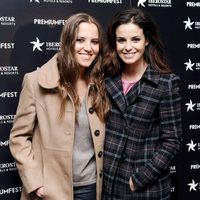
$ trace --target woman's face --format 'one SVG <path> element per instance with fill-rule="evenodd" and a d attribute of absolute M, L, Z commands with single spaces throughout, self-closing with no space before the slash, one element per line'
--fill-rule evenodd
<path fill-rule="evenodd" d="M 75 58 L 77 62 L 82 67 L 89 67 L 97 56 L 99 52 L 99 34 L 97 26 L 95 25 L 96 24 L 83 22 L 79 24 L 78 31 L 76 38 L 75 45 Z"/>
<path fill-rule="evenodd" d="M 145 38 L 143 31 L 139 26 L 132 23 L 126 23 L 128 24 L 123 24 L 117 27 L 116 32 L 116 50 L 119 56 L 123 62 L 127 65 L 133 65 L 144 61 L 144 54 L 145 48 L 148 44 L 148 42 Z"/>

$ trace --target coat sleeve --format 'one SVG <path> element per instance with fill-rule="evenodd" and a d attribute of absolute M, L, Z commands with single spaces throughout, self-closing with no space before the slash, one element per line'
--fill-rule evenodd
<path fill-rule="evenodd" d="M 170 78 L 167 82 L 167 88 L 164 92 L 164 94 L 159 105 L 160 130 L 160 139 L 161 145 L 157 152 L 156 151 L 152 159 L 148 161 L 142 169 L 138 169 L 132 176 L 133 181 L 136 189 L 140 189 L 148 185 L 157 180 L 168 167 L 169 167 L 170 163 L 175 156 L 181 145 L 182 126 L 181 123 L 181 99 L 179 91 L 179 84 L 180 78 L 175 75 L 171 73 Z"/>
<path fill-rule="evenodd" d="M 32 146 L 32 142 L 33 132 L 36 121 L 36 114 L 35 99 L 34 95 L 32 75 L 26 74 L 23 81 L 21 94 L 20 95 L 19 102 L 17 110 L 12 129 L 10 135 L 10 147 L 11 153 L 15 159 L 19 174 L 26 192 L 29 193 L 42 186 L 42 171 L 39 163 L 34 160 L 34 151 Z"/>

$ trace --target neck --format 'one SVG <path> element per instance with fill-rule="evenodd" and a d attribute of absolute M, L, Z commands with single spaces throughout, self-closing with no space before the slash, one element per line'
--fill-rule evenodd
<path fill-rule="evenodd" d="M 145 62 L 143 62 L 139 64 L 129 65 L 125 65 L 122 73 L 122 80 L 135 81 L 135 82 L 140 80 L 147 67 L 147 63 Z"/>
<path fill-rule="evenodd" d="M 88 81 L 82 78 L 80 78 L 77 80 L 76 87 L 77 93 L 79 97 L 80 101 L 80 103 L 81 103 L 83 99 L 86 94 L 87 89 L 88 85 Z"/>

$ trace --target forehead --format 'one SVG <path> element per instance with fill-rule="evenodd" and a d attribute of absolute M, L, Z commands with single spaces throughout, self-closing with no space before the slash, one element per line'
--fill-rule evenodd
<path fill-rule="evenodd" d="M 144 35 L 143 31 L 144 30 L 137 25 L 132 23 L 126 23 L 128 24 L 123 24 L 118 26 L 116 29 L 116 35 L 117 37 L 121 36 L 122 37 L 138 35 L 142 35 L 142 36 Z"/>
<path fill-rule="evenodd" d="M 81 22 L 78 27 L 78 33 L 77 31 L 78 37 L 80 34 L 80 36 L 82 35 L 87 36 L 91 36 L 98 37 L 99 35 L 99 33 L 97 25 L 93 23 L 85 22 Z"/>

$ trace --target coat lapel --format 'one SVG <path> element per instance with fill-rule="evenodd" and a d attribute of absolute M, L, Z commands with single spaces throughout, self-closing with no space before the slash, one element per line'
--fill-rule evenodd
<path fill-rule="evenodd" d="M 126 106 L 128 106 L 132 104 L 136 99 L 139 94 L 140 94 L 141 88 L 140 81 L 136 83 L 127 94 L 128 95 L 125 95 Z"/>
<path fill-rule="evenodd" d="M 111 97 L 118 106 L 122 112 L 123 113 L 127 107 L 134 103 L 134 102 L 141 93 L 142 95 L 142 91 L 147 90 L 149 84 L 154 86 L 155 87 L 157 86 L 160 78 L 160 73 L 156 71 L 149 65 L 143 75 L 140 81 L 138 81 L 128 93 L 124 96 L 122 91 L 123 91 L 121 78 L 120 75 L 117 76 L 113 78 L 110 77 L 105 80 L 106 86 L 106 88 Z"/>
<path fill-rule="evenodd" d="M 123 93 L 122 94 L 123 89 L 122 88 L 122 84 L 120 76 L 115 76 L 117 77 L 109 77 L 105 79 L 106 89 L 110 97 L 117 105 L 121 111 L 123 114 L 126 107 L 125 99 Z"/>
<path fill-rule="evenodd" d="M 148 90 L 149 85 L 154 85 L 154 88 L 158 84 L 160 76 L 159 72 L 157 72 L 150 66 L 148 66 L 142 77 L 140 81 L 138 81 L 128 93 L 125 97 L 126 105 L 128 106 L 134 103 L 134 102 L 140 94 L 141 95 L 144 90 Z"/>
<path fill-rule="evenodd" d="M 60 75 L 59 77 L 59 72 L 57 66 L 57 54 L 55 54 L 51 59 L 40 68 L 37 68 L 38 76 L 38 81 L 40 86 L 47 89 L 52 89 L 58 87 L 59 83 Z"/>

